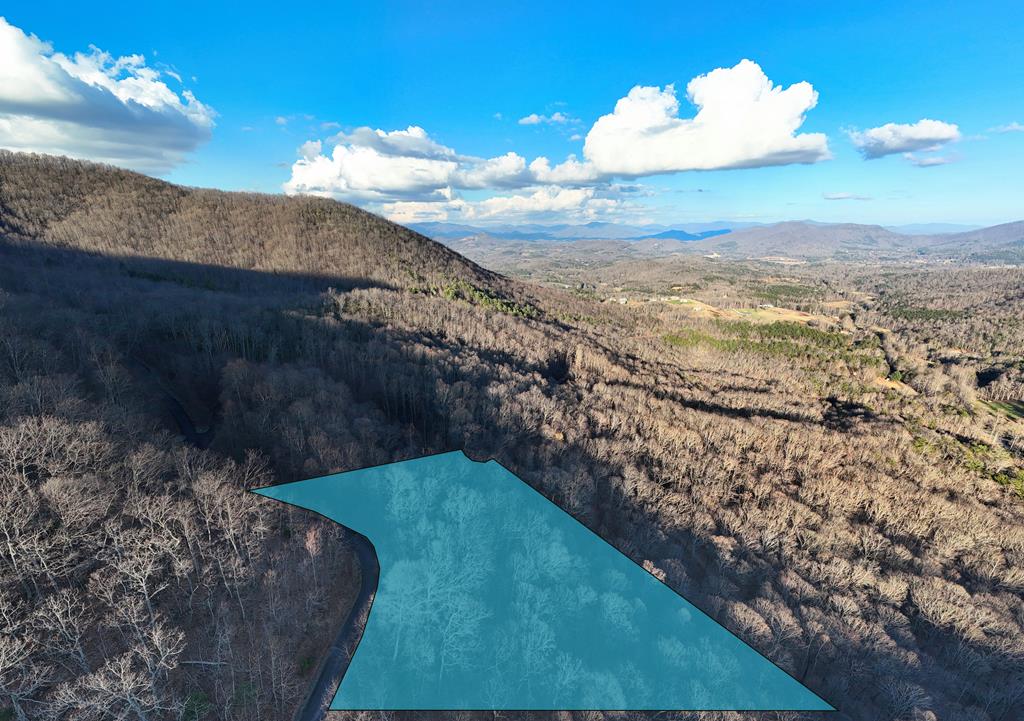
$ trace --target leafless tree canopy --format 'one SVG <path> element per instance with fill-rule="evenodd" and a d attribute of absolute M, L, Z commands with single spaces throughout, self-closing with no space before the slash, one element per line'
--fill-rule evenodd
<path fill-rule="evenodd" d="M 321 656 L 356 595 L 360 573 L 340 528 L 244 492 L 251 487 L 458 448 L 477 458 L 495 457 L 840 709 L 838 718 L 1008 721 L 1024 718 L 1024 431 L 1011 402 L 1021 400 L 1024 301 L 1020 270 L 959 268 L 852 272 L 831 267 L 794 269 L 785 281 L 742 263 L 724 270 L 699 260 L 642 280 L 647 294 L 683 292 L 723 308 L 772 303 L 832 317 L 836 323 L 758 323 L 698 314 L 667 302 L 600 303 L 591 290 L 573 293 L 500 277 L 424 238 L 346 205 L 318 199 L 293 199 L 180 188 L 126 172 L 68 160 L 3 153 L 0 160 L 0 716 L 18 719 L 287 719 L 304 698 Z M 796 719 L 798 714 L 707 714 L 686 717 Z M 548 717 L 590 719 L 601 714 L 574 713 Z"/>

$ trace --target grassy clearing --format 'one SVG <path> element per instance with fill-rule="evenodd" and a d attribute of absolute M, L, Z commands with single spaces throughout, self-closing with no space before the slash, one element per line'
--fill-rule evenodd
<path fill-rule="evenodd" d="M 1017 420 L 1024 420 L 1024 401 L 981 401 L 984 405 L 994 412 L 1004 415 L 1009 418 Z"/>
<path fill-rule="evenodd" d="M 762 324 L 773 324 L 782 322 L 797 324 L 806 324 L 815 323 L 828 326 L 838 324 L 838 319 L 831 316 L 817 315 L 803 311 L 782 307 L 734 308 L 720 308 L 695 299 L 685 298 L 681 299 L 671 299 L 666 302 L 672 305 L 683 306 L 695 314 L 701 316 L 736 320 Z"/>

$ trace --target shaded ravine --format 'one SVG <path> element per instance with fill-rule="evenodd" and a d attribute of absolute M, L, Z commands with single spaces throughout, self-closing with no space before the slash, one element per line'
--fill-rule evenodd
<path fill-rule="evenodd" d="M 319 664 L 315 680 L 294 715 L 294 721 L 321 721 L 327 712 L 362 637 L 379 580 L 379 565 L 375 549 L 368 538 L 344 526 L 350 546 L 356 555 L 361 574 L 360 588 L 347 617 Z M 198 429 L 183 405 L 161 379 L 158 373 L 142 360 L 133 356 L 127 361 L 132 369 L 152 380 L 162 397 L 166 410 L 173 419 L 185 441 L 196 448 L 207 449 L 212 441 L 216 428 L 215 422 L 203 430 Z"/>
<path fill-rule="evenodd" d="M 211 444 L 216 428 L 216 417 L 206 429 L 199 430 L 181 402 L 160 378 L 160 374 L 139 358 L 132 355 L 128 360 L 129 367 L 151 379 L 162 396 L 166 412 L 173 418 L 181 434 L 187 443 L 200 449 L 207 449 Z"/>
<path fill-rule="evenodd" d="M 294 717 L 295 721 L 320 721 L 330 708 L 331 703 L 349 666 L 363 634 L 379 581 L 379 564 L 373 544 L 364 536 L 346 527 L 346 534 L 351 547 L 356 554 L 361 572 L 360 589 L 346 620 L 339 630 L 332 645 L 328 650 L 318 669 L 317 678 Z"/>

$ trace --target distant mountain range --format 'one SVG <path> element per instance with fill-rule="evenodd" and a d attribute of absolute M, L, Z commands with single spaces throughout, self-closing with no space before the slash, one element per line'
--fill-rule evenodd
<path fill-rule="evenodd" d="M 740 230 L 718 237 L 688 243 L 680 251 L 748 258 L 787 258 L 803 260 L 953 260 L 994 263 L 1024 263 L 1024 220 L 1001 225 L 955 233 L 936 233 L 925 235 L 911 235 L 895 232 L 882 226 L 850 224 L 819 225 L 802 222 L 789 222 Z"/>
<path fill-rule="evenodd" d="M 883 227 L 862 225 L 826 223 L 811 220 L 793 221 L 786 223 L 773 224 L 727 220 L 673 225 L 653 224 L 636 225 L 598 221 L 582 224 L 504 224 L 481 226 L 442 222 L 411 223 L 408 227 L 429 237 L 443 241 L 482 237 L 511 241 L 632 240 L 663 240 L 696 241 L 754 228 L 789 226 L 796 224 L 802 226 L 835 228 L 841 234 L 844 228 L 870 228 L 904 236 L 954 234 L 981 230 L 980 226 L 939 223 L 930 223 Z"/>
<path fill-rule="evenodd" d="M 722 221 L 671 226 L 656 224 L 633 225 L 596 221 L 584 224 L 561 224 L 553 225 L 535 224 L 479 226 L 439 222 L 412 223 L 408 227 L 436 240 L 462 239 L 477 236 L 485 236 L 502 240 L 528 241 L 581 240 L 621 240 L 668 239 L 689 241 L 702 239 L 757 225 L 753 223 Z"/>
<path fill-rule="evenodd" d="M 893 261 L 960 261 L 990 263 L 1024 263 L 1024 221 L 952 232 L 957 227 L 945 224 L 901 226 L 898 230 L 877 225 L 823 223 L 812 221 L 790 221 L 771 225 L 746 223 L 731 229 L 715 222 L 712 229 L 693 225 L 676 228 L 600 223 L 582 225 L 477 227 L 462 225 L 435 223 L 412 226 L 418 231 L 441 241 L 460 252 L 476 258 L 488 257 L 489 251 L 574 254 L 577 246 L 580 252 L 592 252 L 600 242 L 604 253 L 611 253 L 620 258 L 651 258 L 683 253 L 747 259 L 788 259 L 804 261 L 849 260 L 872 262 Z M 933 228 L 931 233 L 908 232 Z"/>
<path fill-rule="evenodd" d="M 893 226 L 884 226 L 888 230 L 902 234 L 915 235 L 951 234 L 966 232 L 983 228 L 985 226 L 966 224 L 938 223 L 918 223 Z"/>

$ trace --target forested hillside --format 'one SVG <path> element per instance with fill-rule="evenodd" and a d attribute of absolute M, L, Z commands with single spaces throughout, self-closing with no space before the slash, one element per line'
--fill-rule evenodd
<path fill-rule="evenodd" d="M 1024 431 L 1019 424 L 977 408 L 953 365 L 920 368 L 921 392 L 889 378 L 903 347 L 853 314 L 834 326 L 701 317 L 673 303 L 613 304 L 497 276 L 410 231 L 338 202 L 184 189 L 120 170 L 60 159 L 1 154 L 0 176 L 0 719 L 287 719 L 302 700 L 359 584 L 359 569 L 340 529 L 244 491 L 255 486 L 462 448 L 475 459 L 496 458 L 838 708 L 835 718 L 1010 721 L 1024 717 Z M 698 714 L 606 714 L 610 718 L 740 718 L 713 712 Z M 771 713 L 742 718 L 795 719 L 797 714 Z M 557 718 L 595 719 L 602 714 L 574 712 Z"/>
<path fill-rule="evenodd" d="M 293 273 L 329 277 L 337 283 L 387 285 L 405 287 L 456 277 L 473 282 L 497 282 L 501 280 L 433 241 L 350 205 L 311 197 L 300 198 L 214 191 L 176 186 L 128 171 L 49 156 L 34 156 L 0 151 L 0 230 L 9 241 L 27 240 L 110 255 L 169 259 L 280 274 Z"/>

